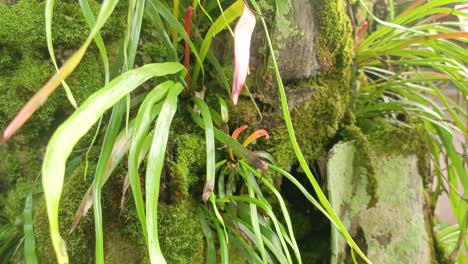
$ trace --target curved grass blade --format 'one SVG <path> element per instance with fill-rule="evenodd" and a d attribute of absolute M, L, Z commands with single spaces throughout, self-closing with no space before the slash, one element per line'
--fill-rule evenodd
<path fill-rule="evenodd" d="M 160 64 L 149 64 L 138 69 L 126 72 L 92 95 L 57 129 L 49 142 L 45 155 L 42 170 L 43 177 L 42 180 L 46 202 L 51 234 L 52 243 L 59 263 L 68 263 L 68 257 L 64 240 L 60 237 L 58 218 L 58 210 L 60 198 L 63 186 L 63 181 L 66 161 L 72 149 L 78 141 L 107 110 L 118 102 L 122 98 L 145 81 L 152 77 L 184 72 L 184 67 L 177 63 L 162 63 Z M 98 183 L 96 186 L 100 187 Z"/>
<path fill-rule="evenodd" d="M 183 89 L 183 87 L 179 82 L 171 88 L 163 105 L 159 116 L 157 120 L 153 140 L 147 158 L 147 165 L 145 181 L 146 199 L 146 211 L 147 215 L 146 222 L 148 234 L 148 247 L 151 263 L 166 263 L 159 246 L 158 236 L 157 215 L 158 200 L 160 183 L 160 178 L 164 163 L 166 147 L 170 130 L 170 125 L 177 109 L 177 97 Z"/>
<path fill-rule="evenodd" d="M 203 210 L 199 207 L 197 210 L 197 215 L 199 219 L 201 228 L 206 240 L 206 263 L 209 264 L 215 264 L 216 262 L 216 251 L 214 238 L 212 232 L 210 228 L 207 220 L 205 216 L 205 211 Z"/>
<path fill-rule="evenodd" d="M 48 98 L 53 91 L 57 88 L 59 84 L 71 74 L 77 66 L 83 57 L 92 40 L 97 33 L 103 26 L 114 9 L 115 6 L 119 0 L 104 0 L 95 24 L 88 37 L 82 45 L 62 66 L 32 98 L 27 102 L 16 116 L 10 123 L 3 133 L 0 143 L 8 140 L 30 117 Z"/>
<path fill-rule="evenodd" d="M 340 231 L 347 241 L 349 245 L 353 248 L 366 263 L 371 263 L 371 262 L 360 249 L 348 232 L 343 224 L 333 209 L 312 173 L 298 145 L 289 111 L 285 90 L 278 68 L 275 56 L 271 56 L 279 91 L 284 118 L 293 149 L 301 167 L 311 183 L 321 203 L 330 216 L 334 219 L 339 228 Z M 267 26 L 264 17 L 259 17 L 262 23 L 269 48 L 271 54 L 275 54 L 269 34 Z M 255 1 L 250 1 L 256 11 L 261 15 L 261 11 Z"/>
<path fill-rule="evenodd" d="M 53 64 L 57 72 L 59 71 L 58 65 L 57 64 L 53 45 L 52 40 L 52 21 L 54 4 L 54 0 L 46 0 L 45 17 L 46 37 L 47 43 L 47 47 Z M 76 109 L 78 106 L 76 101 L 72 93 L 70 88 L 67 83 L 63 80 L 61 82 L 64 88 L 67 98 L 72 106 Z"/>
<path fill-rule="evenodd" d="M 205 134 L 206 140 L 207 162 L 206 169 L 207 167 L 206 176 L 206 180 L 203 193 L 203 200 L 205 203 L 208 201 L 210 194 L 214 191 L 215 177 L 215 144 L 214 139 L 213 124 L 209 108 L 203 100 L 194 97 L 194 101 L 200 110 L 202 116 L 204 121 Z"/>
<path fill-rule="evenodd" d="M 211 26 L 206 34 L 201 46 L 199 54 L 200 54 L 201 64 L 195 64 L 192 77 L 194 83 L 196 84 L 199 74 L 202 65 L 208 52 L 211 45 L 212 40 L 214 36 L 222 31 L 227 27 L 229 27 L 229 24 L 239 17 L 241 15 L 245 5 L 243 1 L 237 0 L 230 7 L 225 10 L 221 16 L 219 16 Z"/>
<path fill-rule="evenodd" d="M 295 252 L 296 260 L 298 263 L 302 263 L 299 248 L 296 242 L 292 225 L 291 219 L 289 214 L 285 203 L 284 200 L 279 192 L 272 184 L 253 168 L 243 161 L 240 161 L 243 167 L 247 168 L 251 173 L 261 180 L 264 185 L 274 194 L 278 201 L 285 220 L 286 221 L 286 225 L 288 229 L 290 240 L 291 238 L 291 244 L 294 251 Z"/>
<path fill-rule="evenodd" d="M 134 62 L 137 48 L 139 43 L 141 28 L 145 6 L 145 0 L 136 0 L 134 7 L 134 11 L 130 4 L 129 8 L 128 25 L 128 30 L 126 34 L 126 40 L 124 46 L 125 51 L 126 49 L 125 64 L 129 69 L 133 67 Z"/>
<path fill-rule="evenodd" d="M 26 198 L 24 210 L 23 213 L 24 225 L 24 252 L 25 260 L 26 264 L 34 264 L 38 263 L 37 258 L 35 251 L 35 239 L 33 227 L 33 191 L 32 189 Z"/>
<path fill-rule="evenodd" d="M 227 245 L 226 230 L 223 223 L 224 232 L 223 234 L 223 230 L 220 226 L 216 218 L 219 218 L 216 216 L 217 217 L 212 216 L 213 221 L 215 228 L 219 241 L 220 249 L 219 248 L 220 254 L 220 263 L 223 264 L 229 264 L 229 254 Z M 209 196 L 213 198 L 213 195 Z"/>
<path fill-rule="evenodd" d="M 175 62 L 178 61 L 178 57 L 177 52 L 175 46 L 171 41 L 167 31 L 161 19 L 158 11 L 155 6 L 151 1 L 147 1 L 145 10 L 149 17 L 154 23 L 157 31 L 161 34 L 162 34 L 162 38 L 165 43 L 165 48 L 169 48 L 170 54 L 170 59 Z"/>
<path fill-rule="evenodd" d="M 256 264 L 260 264 L 263 262 L 262 261 L 258 255 L 245 240 L 235 229 L 230 226 L 228 226 L 228 230 L 232 233 L 235 239 L 234 242 L 239 242 L 239 243 L 242 248 L 242 252 L 246 258 L 247 259 Z"/>
<path fill-rule="evenodd" d="M 132 137 L 129 153 L 128 162 L 128 171 L 130 183 L 136 207 L 137 212 L 146 242 L 148 234 L 146 227 L 146 220 L 143 197 L 140 182 L 140 176 L 138 170 L 141 163 L 140 156 L 143 151 L 144 143 L 149 131 L 152 122 L 154 118 L 151 113 L 154 105 L 164 97 L 169 89 L 175 85 L 175 83 L 171 81 L 167 81 L 160 84 L 153 89 L 147 96 L 141 105 L 135 120 L 135 131 Z"/>
<path fill-rule="evenodd" d="M 97 32 L 94 38 L 95 43 L 100 53 L 104 69 L 105 83 L 106 85 L 110 80 L 110 74 L 109 61 L 107 53 L 104 42 L 99 32 Z M 88 0 L 79 0 L 79 2 L 81 9 L 89 28 L 92 30 L 92 27 L 93 29 L 95 23 L 95 19 L 91 9 L 89 5 Z"/>
<path fill-rule="evenodd" d="M 263 263 L 267 263 L 267 260 L 266 253 L 260 229 L 259 219 L 256 205 L 252 203 L 249 203 L 250 211 L 250 219 L 252 226 L 257 247 L 260 253 L 262 260 Z M 248 175 L 245 175 L 245 170 L 243 167 L 242 170 L 239 172 L 245 179 L 249 196 L 253 199 L 255 199 L 255 193 Z"/>

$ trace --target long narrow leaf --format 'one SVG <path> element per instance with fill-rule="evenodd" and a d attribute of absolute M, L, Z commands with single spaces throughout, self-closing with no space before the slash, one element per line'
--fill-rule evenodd
<path fill-rule="evenodd" d="M 130 183 L 136 207 L 138 217 L 145 237 L 147 242 L 146 216 L 145 215 L 143 197 L 140 182 L 140 177 L 138 170 L 141 162 L 139 158 L 147 135 L 149 131 L 152 120 L 151 110 L 154 104 L 163 99 L 169 89 L 175 85 L 173 81 L 167 81 L 161 84 L 160 84 L 151 91 L 141 105 L 135 121 L 135 132 L 132 138 L 128 160 L 128 170 Z"/>
<path fill-rule="evenodd" d="M 105 45 L 103 40 L 99 32 L 97 32 L 94 38 L 94 40 L 98 49 L 100 53 L 104 69 L 105 83 L 106 85 L 110 80 L 110 74 L 109 61 Z M 91 9 L 89 5 L 88 0 L 79 0 L 79 2 L 81 9 L 89 28 L 92 30 L 92 27 L 93 29 L 95 23 L 95 19 Z"/>
<path fill-rule="evenodd" d="M 46 202 L 51 234 L 52 243 L 59 263 L 68 263 L 68 258 L 65 243 L 61 237 L 59 232 L 58 213 L 59 202 L 63 186 L 63 181 L 66 161 L 71 151 L 80 138 L 87 132 L 103 113 L 115 104 L 123 97 L 137 87 L 142 83 L 152 77 L 184 72 L 183 66 L 177 63 L 164 63 L 160 64 L 149 64 L 138 69 L 127 72 L 115 79 L 103 88 L 92 95 L 80 106 L 74 114 L 70 117 L 57 129 L 49 142 L 45 155 L 42 170 L 43 177 L 42 180 Z"/>
<path fill-rule="evenodd" d="M 298 145 L 289 111 L 285 90 L 278 68 L 275 56 L 272 56 L 273 65 L 275 70 L 275 75 L 278 85 L 283 113 L 283 115 L 294 152 L 298 160 L 301 167 L 305 173 L 312 185 L 322 205 L 329 214 L 335 221 L 338 226 L 340 231 L 348 243 L 359 255 L 366 263 L 372 263 L 365 255 L 358 246 L 350 235 L 330 204 L 313 175 Z M 265 20 L 262 16 L 261 21 L 264 29 L 265 35 L 271 54 L 275 54 Z M 261 10 L 253 0 L 252 4 L 257 13 L 261 14 Z"/>
<path fill-rule="evenodd" d="M 53 45 L 52 38 L 52 21 L 54 4 L 54 0 L 46 0 L 45 17 L 46 37 L 47 43 L 47 47 L 53 64 L 57 72 L 59 71 L 58 65 L 57 64 Z M 67 98 L 72 106 L 76 109 L 78 107 L 77 103 L 72 93 L 70 88 L 64 80 L 61 82 L 63 86 L 66 93 Z"/>
<path fill-rule="evenodd" d="M 213 124 L 210 112 L 208 107 L 205 102 L 198 98 L 194 98 L 194 101 L 200 110 L 202 116 L 204 121 L 206 142 L 207 161 L 206 170 L 206 180 L 203 193 L 203 201 L 207 202 L 211 193 L 212 193 L 214 189 L 215 179 L 215 144 L 214 139 Z"/>
<path fill-rule="evenodd" d="M 156 124 L 154 135 L 150 150 L 148 154 L 148 158 L 145 181 L 146 199 L 146 222 L 148 234 L 148 247 L 151 263 L 166 263 L 159 246 L 157 218 L 157 212 L 160 183 L 160 178 L 163 168 L 167 143 L 170 130 L 170 125 L 177 109 L 177 97 L 183 89 L 182 85 L 178 83 L 171 88 L 163 105 Z"/>
<path fill-rule="evenodd" d="M 26 264 L 34 264 L 38 263 L 37 258 L 35 251 L 35 239 L 33 227 L 33 192 L 32 189 L 26 198 L 24 210 L 23 212 L 24 226 L 24 252 L 25 260 Z"/>

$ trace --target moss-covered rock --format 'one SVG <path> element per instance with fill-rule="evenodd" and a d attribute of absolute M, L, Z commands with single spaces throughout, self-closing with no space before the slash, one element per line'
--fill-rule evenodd
<path fill-rule="evenodd" d="M 374 198 L 368 189 L 369 176 L 363 173 L 362 167 L 356 167 L 354 160 L 364 153 L 352 143 L 343 143 L 335 145 L 331 152 L 327 170 L 329 193 L 332 206 L 347 228 L 360 248 L 375 263 L 388 263 L 396 259 L 405 262 L 431 263 L 434 256 L 432 242 L 432 232 L 429 227 L 431 222 L 425 207 L 426 201 L 423 177 L 420 173 L 418 163 L 427 162 L 427 158 L 419 156 L 413 149 L 409 152 L 393 151 L 391 147 L 393 142 L 381 140 L 398 135 L 390 132 L 391 136 L 381 133 L 378 139 L 371 137 L 369 152 L 372 164 L 375 168 L 374 185 L 378 196 Z M 332 256 L 332 263 L 338 263 L 342 260 L 346 260 L 346 263 L 352 263 L 350 253 L 345 241 L 339 236 L 338 231 L 332 230 L 332 245 L 334 250 Z M 412 137 L 400 138 L 399 142 L 405 142 L 401 147 L 412 145 Z M 373 198 L 375 202 L 370 205 Z"/>
<path fill-rule="evenodd" d="M 286 90 L 296 136 L 306 158 L 311 161 L 319 157 L 322 150 L 335 135 L 348 108 L 352 73 L 352 67 L 353 43 L 351 35 L 351 25 L 346 15 L 344 1 L 314 1 L 316 35 L 314 41 L 317 48 L 317 59 L 320 65 L 320 73 L 310 79 L 291 82 L 286 84 Z M 283 125 L 273 133 L 271 150 L 282 166 L 290 167 L 295 160 L 293 152 L 290 146 L 289 137 L 286 129 Z"/>

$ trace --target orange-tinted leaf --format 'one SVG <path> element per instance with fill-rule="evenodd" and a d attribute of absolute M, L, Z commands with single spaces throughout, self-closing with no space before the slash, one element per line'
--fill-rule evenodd
<path fill-rule="evenodd" d="M 257 139 L 261 137 L 266 137 L 264 138 L 269 139 L 269 135 L 267 131 L 263 129 L 259 129 L 253 133 L 244 141 L 243 146 L 246 147 L 250 144 Z"/>
<path fill-rule="evenodd" d="M 248 125 L 243 125 L 245 126 L 242 126 L 234 130 L 234 132 L 233 132 L 231 137 L 236 140 L 237 140 L 238 137 L 240 133 L 244 131 L 244 130 L 248 128 Z"/>

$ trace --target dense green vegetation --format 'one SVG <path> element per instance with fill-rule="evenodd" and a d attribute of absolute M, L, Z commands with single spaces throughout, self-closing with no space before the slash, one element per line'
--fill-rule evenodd
<path fill-rule="evenodd" d="M 365 1 L 314 0 L 317 60 L 321 71 L 309 79 L 283 82 L 277 61 L 282 42 L 296 29 L 288 20 L 292 6 L 288 1 L 188 1 L 132 0 L 121 4 L 118 0 L 88 1 L 20 0 L 0 4 L 0 127 L 5 128 L 1 139 L 0 184 L 6 191 L 0 199 L 0 257 L 10 262 L 47 263 L 55 256 L 58 263 L 122 263 L 309 263 L 328 260 L 328 236 L 321 233 L 315 249 L 308 236 L 320 229 L 336 228 L 347 242 L 354 262 L 371 262 L 339 218 L 327 199 L 316 164 L 337 141 L 354 141 L 361 155 L 354 164 L 366 171 L 368 193 L 372 198 L 368 206 L 375 204 L 378 194 L 369 149 L 370 142 L 391 142 L 384 151 L 417 154 L 419 173 L 430 183 L 436 176 L 438 185 L 430 200 L 433 206 L 441 192 L 447 191 L 458 222 L 455 226 L 436 225 L 434 229 L 438 262 L 464 263 L 468 254 L 466 158 L 457 151 L 456 135 L 466 136 L 466 111 L 441 92 L 440 86 L 450 84 L 463 98 L 468 94 L 467 45 L 468 33 L 459 30 L 463 23 L 443 18 L 468 15 L 453 5 L 465 1 L 449 0 L 417 1 L 399 11 L 391 0 L 383 14 L 371 14 Z M 240 63 L 234 58 L 219 57 L 220 38 L 232 54 L 231 41 L 244 37 L 233 25 L 241 26 L 247 11 L 257 23 L 253 42 L 260 53 L 255 78 L 249 76 L 239 102 L 231 103 L 238 90 L 231 91 L 231 82 L 236 82 Z M 312 94 L 305 102 L 297 105 L 288 104 L 288 95 Z M 266 102 L 277 106 L 274 113 L 260 123 Z M 311 217 L 300 210 L 311 207 L 319 225 L 310 227 Z M 256 104 L 253 93 L 260 98 Z"/>

